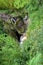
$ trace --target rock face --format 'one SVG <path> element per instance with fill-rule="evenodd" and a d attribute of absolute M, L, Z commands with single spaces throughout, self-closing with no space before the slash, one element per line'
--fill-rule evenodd
<path fill-rule="evenodd" d="M 26 15 L 24 17 L 20 16 L 11 16 L 7 14 L 2 14 L 4 13 L 1 14 L 0 12 L 0 19 L 3 20 L 4 24 L 3 22 L 4 28 L 4 30 L 9 34 L 14 37 L 16 37 L 19 42 L 23 41 L 25 38 L 26 38 L 24 33 L 26 32 L 28 25 L 28 14 L 26 12 Z M 22 40 L 22 38 L 23 38 L 23 39 Z"/>
<path fill-rule="evenodd" d="M 23 43 L 27 38 L 26 34 L 24 33 L 20 38 L 20 45 L 24 44 Z"/>
<path fill-rule="evenodd" d="M 4 20 L 5 22 L 10 19 L 10 16 L 6 14 L 2 13 L 0 13 L 0 19 Z"/>

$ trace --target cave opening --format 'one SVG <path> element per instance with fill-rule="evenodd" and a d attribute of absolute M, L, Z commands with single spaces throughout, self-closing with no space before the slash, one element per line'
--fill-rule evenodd
<path fill-rule="evenodd" d="M 16 37 L 18 41 L 19 42 L 20 42 L 20 38 L 22 35 L 23 34 L 19 34 L 16 30 L 15 34 L 16 32 Z"/>

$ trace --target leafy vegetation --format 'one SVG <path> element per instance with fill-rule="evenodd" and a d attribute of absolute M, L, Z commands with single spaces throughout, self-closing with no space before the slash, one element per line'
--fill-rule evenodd
<path fill-rule="evenodd" d="M 27 6 L 28 0 L 23 1 L 25 0 L 7 0 L 3 1 L 5 0 L 0 0 L 0 9 L 12 9 L 17 8 L 15 9 L 23 8 L 26 4 Z M 2 6 L 2 4 L 3 4 L 3 5 Z M 22 5 L 22 6 L 21 7 L 21 5 Z"/>
<path fill-rule="evenodd" d="M 18 15 L 21 13 L 23 17 L 23 10 L 25 15 L 25 11 L 26 9 L 29 14 L 30 22 L 26 33 L 28 38 L 28 39 L 24 41 L 22 46 L 20 47 L 19 43 L 18 42 L 15 38 L 12 37 L 3 30 L 3 21 L 0 21 L 0 65 L 43 65 L 43 0 L 28 0 L 30 1 L 26 0 L 0 0 L 0 12 L 9 13 L 12 15 L 15 15 L 13 14 Z M 15 11 L 11 12 L 11 9 L 12 11 L 14 7 Z M 8 10 L 3 10 L 6 9 Z M 17 11 L 15 10 L 18 9 Z M 20 9 L 21 7 L 21 11 Z"/>

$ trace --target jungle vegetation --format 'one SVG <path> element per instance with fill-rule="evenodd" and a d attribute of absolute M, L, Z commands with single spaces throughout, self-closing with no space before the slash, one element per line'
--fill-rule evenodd
<path fill-rule="evenodd" d="M 20 46 L 18 41 L 16 41 L 18 40 L 14 38 L 16 37 L 11 37 L 13 36 L 9 35 L 11 31 L 12 33 L 11 29 L 13 25 L 11 24 L 11 20 L 7 19 L 9 20 L 7 20 L 8 24 L 5 23 L 3 26 L 3 22 L 4 22 L 0 17 L 0 65 L 43 65 L 43 0 L 0 0 L 0 14 L 3 13 L 7 14 L 13 17 L 14 16 L 21 16 L 23 18 L 24 17 L 26 12 L 28 12 L 28 17 L 30 20 L 26 33 L 27 37 L 28 37 L 27 40 L 24 41 L 21 47 Z M 3 27 L 6 26 L 4 27 L 8 29 L 5 31 Z M 13 32 L 12 35 L 14 34 Z M 8 30 L 9 28 L 9 32 Z"/>

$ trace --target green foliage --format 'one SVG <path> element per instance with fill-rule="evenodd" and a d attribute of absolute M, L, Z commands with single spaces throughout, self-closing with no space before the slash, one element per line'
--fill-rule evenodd
<path fill-rule="evenodd" d="M 17 63 L 18 65 L 18 61 L 16 60 L 19 60 L 20 53 L 19 48 L 16 42 L 16 40 L 15 40 L 6 34 L 1 34 L 0 37 L 0 51 L 1 49 L 0 54 L 3 54 L 1 56 L 2 58 L 0 60 L 1 63 L 2 62 L 2 65 L 4 64 L 5 65 L 11 65 L 9 64 L 13 65 Z M 2 60 L 2 61 L 1 61 L 1 60 Z"/>
<path fill-rule="evenodd" d="M 40 7 L 40 8 L 43 7 L 43 0 L 29 0 L 29 2 L 28 2 L 28 6 L 26 6 L 26 7 L 29 12 L 31 14 L 31 13 L 34 13 L 35 11 L 38 11 Z M 40 10 L 42 10 L 40 9 Z M 43 8 L 42 8 L 43 9 Z"/>
<path fill-rule="evenodd" d="M 24 55 L 26 53 L 27 56 L 28 57 L 28 59 L 27 58 L 26 65 L 43 65 L 43 57 L 41 57 L 41 56 L 43 56 L 43 50 L 42 49 L 43 49 L 43 25 L 42 24 L 43 24 L 43 22 L 40 22 L 40 24 L 37 23 L 35 25 L 33 25 L 33 23 L 31 23 L 31 25 L 29 26 L 29 29 L 27 33 L 28 34 L 28 39 L 26 41 L 24 41 L 24 44 L 22 45 L 22 50 L 24 52 Z M 37 26 L 35 26 L 37 24 Z M 37 54 L 38 54 L 38 57 Z M 42 62 L 41 59 L 42 59 Z M 32 26 L 32 27 L 31 26 Z M 34 26 L 35 26 L 35 27 Z M 33 28 L 32 27 L 33 27 Z M 24 51 L 25 51 L 25 52 Z M 40 55 L 41 54 L 41 55 Z M 26 57 L 26 56 L 25 56 Z M 39 56 L 40 56 L 40 57 Z M 40 57 L 41 57 L 41 58 Z M 30 58 L 30 59 L 29 59 Z"/>
<path fill-rule="evenodd" d="M 0 0 L 0 9 L 12 9 L 13 7 L 13 0 Z M 3 4 L 3 5 L 2 6 L 2 4 Z"/>
<path fill-rule="evenodd" d="M 27 65 L 43 65 L 41 64 L 40 64 L 40 60 L 39 59 L 41 58 L 41 54 L 39 53 L 34 57 L 33 56 L 32 60 L 30 60 L 29 64 L 27 61 Z"/>
<path fill-rule="evenodd" d="M 43 12 L 43 4 L 36 6 L 38 4 L 36 3 L 36 5 L 34 4 L 34 6 L 32 6 L 33 5 L 32 3 L 35 1 L 35 2 L 37 2 L 37 0 L 36 1 L 35 0 L 34 1 L 32 0 L 33 2 L 31 2 L 31 0 L 30 0 L 30 2 L 28 6 L 27 9 L 29 11 L 29 16 L 30 16 L 31 21 L 28 27 L 28 30 L 27 30 L 27 37 L 29 38 L 26 41 L 24 41 L 24 44 L 22 45 L 22 50 L 24 52 L 24 54 L 26 53 L 27 56 L 29 56 L 26 62 L 26 65 L 43 65 L 43 57 L 42 56 L 43 56 L 43 51 L 42 50 L 43 49 L 43 13 L 42 12 Z M 38 6 L 40 6 L 39 8 Z M 42 58 L 42 61 L 41 61 Z M 36 7 L 34 8 L 34 7 Z M 38 9 L 36 10 L 36 9 Z M 39 54 L 37 55 L 37 54 Z M 39 57 L 39 56 L 41 56 Z M 30 59 L 29 58 L 30 57 Z M 41 5 L 42 5 L 42 6 Z M 31 6 L 31 7 L 30 6 Z M 38 8 L 37 8 L 38 7 Z M 36 8 L 36 9 L 35 8 Z M 25 51 L 25 52 L 24 51 Z M 25 56 L 26 57 L 26 56 Z M 41 58 L 40 57 L 41 57 Z"/>
<path fill-rule="evenodd" d="M 25 0 L 0 0 L 0 9 L 11 9 L 11 10 L 15 8 L 17 9 L 22 8 L 26 5 L 27 5 L 28 1 L 28 0 L 23 1 Z M 2 6 L 2 4 L 3 4 L 3 5 Z M 22 6 L 21 7 L 21 5 L 22 5 Z"/>
<path fill-rule="evenodd" d="M 23 1 L 25 0 L 15 0 L 14 3 L 14 7 L 18 9 L 21 8 L 22 8 L 26 5 L 28 4 L 28 0 Z"/>
<path fill-rule="evenodd" d="M 16 40 L 9 35 L 4 32 L 3 31 L 3 26 L 1 20 L 0 23 L 0 61 L 1 65 L 43 65 L 43 0 L 29 0 L 29 2 L 26 1 L 28 0 L 24 1 L 26 0 L 22 0 L 22 2 L 21 4 L 21 0 L 14 0 L 16 1 L 11 0 L 13 1 L 13 6 L 15 10 L 15 8 L 19 9 L 25 6 L 26 4 L 26 8 L 29 14 L 29 16 L 31 20 L 31 23 L 30 21 L 26 34 L 27 32 L 27 37 L 29 38 L 25 41 L 24 41 L 22 46 L 20 47 L 17 41 L 18 40 Z M 0 3 L 2 3 L 2 1 L 3 1 L 4 6 L 4 7 L 9 8 L 7 6 L 9 5 L 5 5 L 5 4 L 4 0 L 3 0 L 0 0 Z M 2 4 L 0 4 L 0 8 L 4 9 L 3 8 L 3 5 Z M 21 13 L 22 12 L 24 11 L 22 9 L 18 11 Z M 13 15 L 15 14 L 15 12 L 13 14 L 11 13 L 12 16 Z M 0 12 L 4 12 L 6 11 L 2 11 Z M 18 14 L 15 15 L 18 15 L 19 14 L 17 11 Z M 28 7 L 27 5 L 28 2 Z M 10 0 L 9 1 L 10 3 Z M 9 7 L 10 9 L 10 6 Z M 25 9 L 24 10 L 25 12 Z"/>

